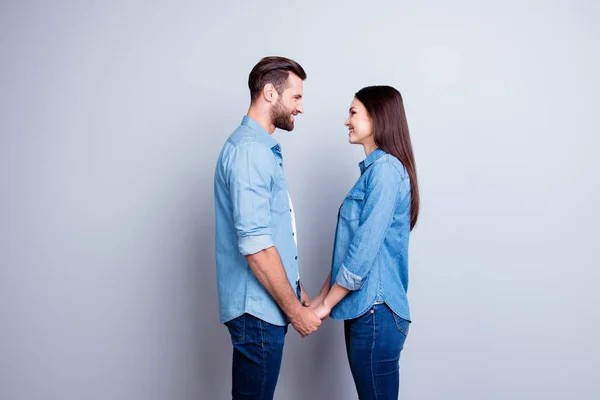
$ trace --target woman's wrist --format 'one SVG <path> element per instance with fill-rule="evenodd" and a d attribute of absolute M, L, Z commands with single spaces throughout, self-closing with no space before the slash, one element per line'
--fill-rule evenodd
<path fill-rule="evenodd" d="M 322 302 L 323 307 L 324 307 L 329 310 L 330 310 L 334 307 L 333 306 L 331 303 L 331 299 L 330 299 L 327 297 L 325 297 Z"/>

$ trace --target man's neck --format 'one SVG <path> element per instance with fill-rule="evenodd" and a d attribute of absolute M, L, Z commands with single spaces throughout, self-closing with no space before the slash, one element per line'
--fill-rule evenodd
<path fill-rule="evenodd" d="M 268 133 L 272 135 L 275 130 L 275 127 L 272 122 L 268 111 L 261 108 L 255 105 L 251 105 L 247 113 L 247 115 L 253 119 Z"/>

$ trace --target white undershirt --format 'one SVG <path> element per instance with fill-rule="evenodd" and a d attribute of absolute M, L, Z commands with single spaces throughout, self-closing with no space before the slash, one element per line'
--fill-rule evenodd
<path fill-rule="evenodd" d="M 291 215 L 292 229 L 294 240 L 297 247 L 297 238 L 296 227 L 295 216 L 292 201 L 290 195 L 288 191 L 289 207 L 290 205 Z M 298 282 L 299 280 L 299 267 L 298 269 Z"/>
<path fill-rule="evenodd" d="M 288 191 L 288 196 L 291 213 L 292 227 L 293 236 L 295 241 L 297 247 L 296 225 L 295 220 L 295 216 L 292 201 L 290 195 Z"/>

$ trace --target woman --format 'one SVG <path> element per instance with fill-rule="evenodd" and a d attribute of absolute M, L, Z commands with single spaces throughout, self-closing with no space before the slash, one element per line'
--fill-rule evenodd
<path fill-rule="evenodd" d="M 367 158 L 359 164 L 361 176 L 346 197 L 339 211 L 334 246 L 332 270 L 319 294 L 311 306 L 322 320 L 331 314 L 332 318 L 344 320 L 346 347 L 351 370 L 360 399 L 397 399 L 399 390 L 399 360 L 410 323 L 410 315 L 406 292 L 408 283 L 408 249 L 409 235 L 417 220 L 419 205 L 419 198 L 414 158 L 401 94 L 394 88 L 387 86 L 374 86 L 361 89 L 355 96 L 350 108 L 350 114 L 345 124 L 349 129 L 349 142 L 363 146 Z"/>

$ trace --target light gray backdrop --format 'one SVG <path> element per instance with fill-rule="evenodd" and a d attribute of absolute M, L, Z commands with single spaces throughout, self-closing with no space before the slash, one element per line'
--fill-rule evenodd
<path fill-rule="evenodd" d="M 297 215 L 302 277 L 313 296 L 328 272 L 338 206 L 358 175 L 362 149 L 348 145 L 344 122 L 354 92 L 368 84 L 391 84 L 403 93 L 417 161 L 422 200 L 421 217 L 410 243 L 412 326 L 402 357 L 402 398 L 410 400 L 480 399 L 598 399 L 600 313 L 598 307 L 600 212 L 598 101 L 600 61 L 600 6 L 594 1 L 303 1 L 299 2 L 107 1 L 0 1 L 0 400 L 158 400 L 227 399 L 230 388 L 230 343 L 226 329 L 218 322 L 214 259 L 213 168 L 222 143 L 240 121 L 248 106 L 247 74 L 264 55 L 284 55 L 297 60 L 306 68 L 305 111 L 293 133 L 278 132 Z M 345 356 L 341 322 L 327 321 L 319 332 L 303 341 L 293 330 L 289 333 L 276 398 L 290 400 L 356 398 Z"/>

